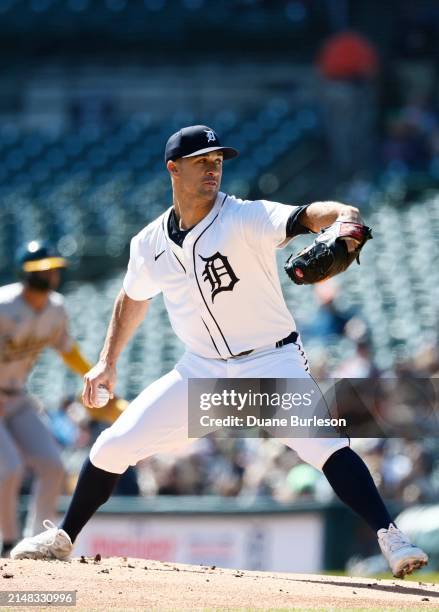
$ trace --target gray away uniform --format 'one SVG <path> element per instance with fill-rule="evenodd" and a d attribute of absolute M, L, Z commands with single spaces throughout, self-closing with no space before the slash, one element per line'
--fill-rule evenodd
<path fill-rule="evenodd" d="M 33 500 L 29 508 L 24 535 L 39 533 L 43 519 L 54 516 L 57 497 L 62 486 L 63 468 L 57 444 L 39 417 L 41 407 L 37 399 L 26 392 L 26 382 L 33 365 L 42 349 L 49 346 L 62 353 L 71 350 L 73 343 L 68 331 L 67 316 L 61 295 L 55 292 L 50 293 L 48 304 L 42 311 L 36 312 L 22 298 L 22 285 L 17 283 L 0 287 L 0 532 L 4 541 L 13 541 L 19 537 L 17 510 L 17 500 L 25 465 L 34 474 Z"/>

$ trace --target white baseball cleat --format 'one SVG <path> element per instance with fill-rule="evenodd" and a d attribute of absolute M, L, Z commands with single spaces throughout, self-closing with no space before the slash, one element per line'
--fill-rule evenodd
<path fill-rule="evenodd" d="M 44 520 L 43 525 L 47 530 L 32 537 L 23 538 L 11 551 L 9 556 L 13 559 L 36 559 L 47 560 L 56 559 L 65 561 L 68 560 L 73 547 L 70 537 L 64 530 L 60 529 L 49 520 Z"/>
<path fill-rule="evenodd" d="M 388 529 L 380 529 L 377 533 L 379 545 L 383 555 L 388 562 L 394 576 L 398 578 L 404 578 L 405 575 L 410 574 L 415 570 L 419 569 L 428 564 L 428 557 L 426 553 L 419 548 L 413 545 L 405 534 L 392 524 L 390 524 Z"/>

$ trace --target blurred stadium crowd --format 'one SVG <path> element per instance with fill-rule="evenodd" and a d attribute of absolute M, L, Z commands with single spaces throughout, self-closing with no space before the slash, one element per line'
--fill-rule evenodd
<path fill-rule="evenodd" d="M 90 359 L 97 358 L 113 300 L 121 284 L 129 238 L 169 205 L 169 185 L 163 163 L 163 147 L 168 135 L 186 123 L 208 123 L 242 152 L 225 170 L 223 189 L 245 198 L 262 197 L 285 202 L 335 198 L 360 205 L 375 234 L 371 248 L 366 249 L 359 269 L 353 267 L 336 282 L 314 288 L 296 288 L 282 279 L 286 299 L 299 325 L 314 375 L 325 377 L 438 376 L 439 284 L 439 99 L 437 57 L 439 13 L 435 2 L 409 2 L 387 3 L 374 2 L 230 0 L 210 9 L 206 0 L 181 0 L 177 10 L 166 0 L 88 2 L 84 0 L 0 0 L 2 44 L 6 49 L 10 37 L 27 35 L 22 49 L 17 51 L 17 79 L 0 72 L 4 93 L 0 109 L 0 253 L 2 282 L 12 282 L 13 254 L 25 240 L 48 237 L 72 263 L 64 292 L 74 334 Z M 120 484 L 119 494 L 159 495 L 268 495 L 277 500 L 330 499 L 332 494 L 322 476 L 274 440 L 222 440 L 210 438 L 195 442 L 183 457 L 157 456 L 130 471 Z M 439 500 L 439 446 L 436 440 L 353 440 L 370 467 L 384 497 L 408 504 Z M 30 388 L 47 406 L 47 420 L 62 448 L 67 472 L 65 492 L 72 492 L 80 465 L 103 424 L 91 422 L 74 396 L 79 390 L 71 374 L 59 371 L 56 357 L 45 353 L 33 373 Z M 118 394 L 131 399 L 147 384 L 170 369 L 182 350 L 164 318 L 164 305 L 159 298 L 120 362 Z M 211 55 L 203 63 L 196 44 L 213 38 L 226 25 L 242 29 L 219 58 Z M 187 39 L 194 66 L 168 59 Z M 249 54 L 236 74 L 229 57 L 246 41 Z M 170 30 L 168 56 L 158 54 L 156 43 L 165 22 Z M 269 22 L 273 47 L 263 58 L 259 38 Z M 90 51 L 98 32 L 109 46 L 97 60 Z M 115 63 L 110 41 L 125 50 Z M 75 37 L 75 27 L 82 28 L 84 50 Z M 34 25 L 42 35 L 38 42 L 29 33 Z M 287 58 L 269 54 L 287 48 Z M 34 54 L 31 67 L 26 64 L 26 53 Z M 54 62 L 53 47 L 61 52 Z M 154 28 L 161 13 L 161 28 Z"/>
<path fill-rule="evenodd" d="M 321 473 L 300 461 L 295 452 L 273 439 L 231 439 L 208 436 L 191 444 L 183 455 L 157 455 L 143 462 L 135 470 L 130 470 L 121 481 L 117 492 L 121 495 L 209 495 L 254 497 L 267 496 L 279 502 L 289 503 L 300 500 L 314 500 L 324 502 L 334 499 L 334 493 Z M 395 501 L 405 506 L 422 503 L 435 502 L 439 499 L 439 449 L 436 438 L 407 440 L 398 438 L 382 439 L 360 438 L 351 441 L 352 445 L 362 456 L 368 465 L 381 492 L 386 499 Z M 66 493 L 72 492 L 81 466 L 93 441 L 105 425 L 91 421 L 82 405 L 74 398 L 67 398 L 60 409 L 49 413 L 49 422 L 55 436 L 63 448 L 64 462 L 67 470 Z M 325 376 L 342 377 L 379 376 L 379 371 L 373 361 L 367 340 L 362 335 L 356 342 L 355 358 L 347 358 Z M 427 347 L 412 360 L 398 363 L 391 375 L 396 377 L 439 376 L 439 358 L 436 348 Z"/>

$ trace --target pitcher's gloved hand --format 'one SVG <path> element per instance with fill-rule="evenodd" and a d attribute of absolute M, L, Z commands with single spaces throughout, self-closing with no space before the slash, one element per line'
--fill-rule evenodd
<path fill-rule="evenodd" d="M 285 265 L 285 270 L 293 282 L 300 285 L 317 283 L 328 279 L 346 270 L 356 258 L 359 264 L 359 254 L 367 241 L 372 238 L 372 233 L 370 228 L 359 223 L 337 220 L 330 227 L 323 229 L 315 239 L 312 244 L 305 248 L 295 255 L 290 255 Z"/>

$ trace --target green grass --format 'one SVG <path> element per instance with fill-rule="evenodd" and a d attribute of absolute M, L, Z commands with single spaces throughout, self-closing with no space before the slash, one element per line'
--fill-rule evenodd
<path fill-rule="evenodd" d="M 431 583 L 439 583 L 439 573 L 435 572 L 426 572 L 424 573 L 419 571 L 414 574 L 408 576 L 403 580 L 409 581 Z M 389 572 L 384 574 L 378 574 L 377 577 L 380 578 L 393 579 L 393 577 Z"/>
<path fill-rule="evenodd" d="M 410 575 L 405 578 L 406 581 L 420 582 L 431 583 L 439 583 L 439 572 L 425 572 L 419 571 L 414 574 Z M 369 578 L 386 579 L 393 580 L 395 579 L 390 572 L 388 572 L 365 577 L 365 578 Z M 322 573 L 325 575 L 329 575 L 348 576 L 349 574 L 342 570 L 336 570 L 332 571 L 328 571 Z"/>

